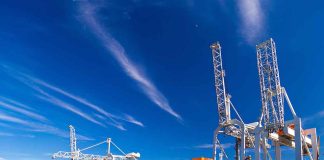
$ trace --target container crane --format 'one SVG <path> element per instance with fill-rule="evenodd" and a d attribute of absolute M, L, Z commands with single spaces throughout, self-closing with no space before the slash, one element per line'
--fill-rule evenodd
<path fill-rule="evenodd" d="M 214 131 L 213 150 L 213 159 L 216 160 L 217 152 L 217 147 L 219 147 L 221 151 L 222 158 L 229 159 L 223 148 L 217 136 L 221 133 L 230 136 L 237 138 L 237 145 L 241 147 L 236 147 L 236 159 L 245 159 L 245 148 L 247 147 L 249 148 L 254 147 L 254 140 L 253 131 L 257 125 L 257 122 L 249 124 L 245 124 L 237 111 L 231 101 L 231 96 L 226 93 L 224 76 L 225 78 L 225 72 L 223 68 L 222 61 L 221 47 L 218 41 L 210 46 L 212 52 L 213 61 L 214 69 L 215 83 L 217 103 L 219 118 L 219 124 L 218 128 Z M 239 119 L 231 119 L 231 108 L 236 114 Z"/>
<path fill-rule="evenodd" d="M 316 128 L 303 129 L 301 119 L 296 113 L 285 88 L 281 86 L 277 58 L 276 48 L 274 40 L 272 38 L 264 42 L 263 42 L 256 46 L 257 58 L 257 63 L 260 83 L 260 88 L 262 107 L 261 115 L 258 120 L 259 121 L 249 124 L 245 124 L 235 108 L 231 101 L 231 96 L 225 91 L 225 72 L 222 65 L 222 60 L 221 47 L 219 42 L 213 43 L 210 47 L 212 50 L 214 69 L 218 112 L 219 114 L 219 127 L 214 131 L 213 150 L 213 159 L 216 160 L 217 146 L 221 152 L 219 159 L 229 159 L 217 136 L 220 134 L 224 134 L 236 138 L 236 143 L 235 147 L 236 153 L 235 160 L 244 160 L 251 159 L 253 156 L 245 156 L 246 148 L 254 148 L 254 160 L 272 160 L 272 154 L 267 150 L 273 146 L 275 150 L 274 157 L 275 160 L 281 160 L 281 147 L 284 146 L 292 148 L 295 150 L 295 160 L 302 160 L 306 157 L 311 160 L 319 160 L 319 137 L 317 137 Z M 289 108 L 289 113 L 293 115 L 293 120 L 285 120 L 285 103 Z M 237 118 L 235 119 L 231 119 L 231 111 L 235 111 Z"/>
<path fill-rule="evenodd" d="M 71 151 L 70 152 L 60 151 L 52 155 L 52 159 L 62 159 L 81 160 L 138 160 L 140 157 L 140 153 L 136 153 L 132 152 L 127 154 L 120 149 L 111 139 L 112 138 L 107 138 L 107 140 L 98 143 L 80 150 L 78 149 L 77 148 L 77 142 L 76 135 L 74 127 L 71 125 L 69 126 L 70 132 L 70 147 Z M 107 151 L 107 155 L 103 156 L 102 155 L 86 154 L 82 153 L 82 152 L 91 148 L 93 148 L 100 145 L 104 144 L 106 143 L 108 148 Z M 118 150 L 123 154 L 121 155 L 115 155 L 111 153 L 111 148 L 112 144 Z"/>
<path fill-rule="evenodd" d="M 295 149 L 295 160 L 302 160 L 304 156 L 308 156 L 312 160 L 318 160 L 319 144 L 315 128 L 308 129 L 306 130 L 302 129 L 302 123 L 301 118 L 297 116 L 292 104 L 284 87 L 281 86 L 280 81 L 275 41 L 271 38 L 270 39 L 256 46 L 257 56 L 257 61 L 260 84 L 262 107 L 262 111 L 258 127 L 255 130 L 255 138 L 256 142 L 255 153 L 255 159 L 260 160 L 260 140 L 265 139 L 272 141 L 275 147 L 275 160 L 281 160 L 281 146 L 287 146 Z M 287 103 L 293 118 L 292 120 L 285 121 L 284 106 L 284 99 Z M 263 121 L 263 126 L 261 126 L 261 121 Z M 263 159 L 265 159 L 264 155 Z"/>

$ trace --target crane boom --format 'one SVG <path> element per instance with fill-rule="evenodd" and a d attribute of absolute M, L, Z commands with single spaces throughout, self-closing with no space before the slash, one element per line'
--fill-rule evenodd
<path fill-rule="evenodd" d="M 284 104 L 283 99 L 282 88 L 280 84 L 280 80 L 277 59 L 276 48 L 275 43 L 272 38 L 256 46 L 257 54 L 257 59 L 259 76 L 261 93 L 262 105 L 262 111 L 263 113 L 265 126 L 273 125 L 276 128 L 282 128 L 284 125 Z"/>
<path fill-rule="evenodd" d="M 76 135 L 74 127 L 71 125 L 69 125 L 70 133 L 70 144 L 71 154 L 71 158 L 72 160 L 76 159 L 77 156 L 78 158 L 78 153 L 76 143 Z"/>
<path fill-rule="evenodd" d="M 229 103 L 230 96 L 226 94 L 224 76 L 225 78 L 225 72 L 223 69 L 222 62 L 221 47 L 218 41 L 217 43 L 213 43 L 210 47 L 212 50 L 213 62 L 214 66 L 215 86 L 216 90 L 217 102 L 219 117 L 219 123 L 221 124 L 229 120 L 230 120 L 230 101 Z"/>

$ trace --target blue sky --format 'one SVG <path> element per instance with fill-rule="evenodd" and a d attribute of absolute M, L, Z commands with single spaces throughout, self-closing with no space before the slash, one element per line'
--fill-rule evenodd
<path fill-rule="evenodd" d="M 261 103 L 257 70 L 255 45 L 271 37 L 276 41 L 281 83 L 286 89 L 298 115 L 304 118 L 304 128 L 316 127 L 319 134 L 324 135 L 323 121 L 324 113 L 323 92 L 324 71 L 322 64 L 324 49 L 324 14 L 323 10 L 324 2 L 318 0 L 308 4 L 304 1 L 254 0 L 207 0 L 203 1 L 193 0 L 102 0 L 88 1 L 84 0 L 46 1 L 35 0 L 31 1 L 2 1 L 0 8 L 0 85 L 0 160 L 42 160 L 49 159 L 51 154 L 60 150 L 69 150 L 68 124 L 74 125 L 78 134 L 78 148 L 84 148 L 110 137 L 127 152 L 135 151 L 141 153 L 144 160 L 183 160 L 199 156 L 210 156 L 212 152 L 210 148 L 213 130 L 217 127 L 218 120 L 216 104 L 211 53 L 208 45 L 215 41 L 220 41 L 223 51 L 223 61 L 226 72 L 226 85 L 228 92 L 233 96 L 232 101 L 246 122 L 255 122 L 260 113 Z M 231 147 L 233 140 L 221 138 L 228 148 L 229 153 L 233 153 Z M 87 153 L 105 154 L 105 145 Z M 287 120 L 291 117 L 287 110 Z M 293 153 L 287 151 L 286 157 Z"/>

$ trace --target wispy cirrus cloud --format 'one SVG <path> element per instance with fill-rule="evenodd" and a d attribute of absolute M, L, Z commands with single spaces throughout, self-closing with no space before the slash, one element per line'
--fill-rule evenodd
<path fill-rule="evenodd" d="M 21 107 L 19 108 L 24 108 L 30 110 L 34 110 L 34 108 L 28 106 L 17 101 L 6 97 L 0 96 L 0 100 L 5 101 L 16 106 Z"/>
<path fill-rule="evenodd" d="M 213 144 L 203 144 L 199 145 L 193 146 L 193 148 L 198 149 L 209 149 L 213 148 Z M 229 148 L 235 145 L 231 143 L 226 143 L 221 145 L 224 149 Z M 219 148 L 219 146 L 216 147 Z"/>
<path fill-rule="evenodd" d="M 38 97 L 56 106 L 60 107 L 78 115 L 87 120 L 93 123 L 97 124 L 101 126 L 106 127 L 104 124 L 98 121 L 86 113 L 82 111 L 76 107 L 55 97 L 48 94 L 45 96 L 40 96 Z"/>
<path fill-rule="evenodd" d="M 30 111 L 23 108 L 18 107 L 11 104 L 7 103 L 3 101 L 0 101 L 0 108 L 4 108 L 21 114 L 33 119 L 38 120 L 44 122 L 48 121 L 47 120 L 44 116 L 38 114 Z M 1 97 L 0 100 L 2 100 Z"/>
<path fill-rule="evenodd" d="M 60 107 L 80 116 L 89 121 L 104 127 L 108 124 L 121 130 L 126 130 L 122 123 L 119 121 L 124 121 L 130 123 L 143 127 L 144 127 L 144 124 L 128 114 L 122 113 L 119 115 L 113 114 L 109 112 L 81 97 L 75 95 L 67 91 L 37 78 L 28 74 L 20 72 L 20 71 L 10 66 L 6 65 L 1 65 L 1 69 L 14 78 L 41 94 L 36 94 L 37 97 L 47 102 Z M 91 115 L 83 111 L 79 108 L 69 103 L 68 103 L 61 99 L 57 98 L 57 96 L 53 94 L 49 94 L 47 91 L 55 92 L 68 98 L 73 100 L 79 104 L 80 104 L 96 111 L 93 115 Z M 11 100 L 10 103 L 16 104 L 20 106 L 24 104 L 22 104 Z M 107 122 L 103 116 L 107 117 L 111 122 Z M 21 107 L 27 108 L 25 107 L 29 107 L 25 105 Z M 100 120 L 96 119 L 100 116 Z M 105 122 L 99 121 L 101 120 L 105 120 Z M 1 99 L 5 97 L 0 97 Z M 10 100 L 9 98 L 5 100 Z"/>
<path fill-rule="evenodd" d="M 261 5 L 260 0 L 237 0 L 237 2 L 239 10 L 239 15 L 241 20 L 241 24 L 240 29 L 241 33 L 244 37 L 247 42 L 251 44 L 255 44 L 257 37 L 258 39 L 264 30 L 265 25 L 264 14 Z"/>
<path fill-rule="evenodd" d="M 315 114 L 311 116 L 306 117 L 302 119 L 303 123 L 307 124 L 312 122 L 317 121 L 317 123 L 319 119 L 320 120 L 324 118 L 324 110 L 322 110 L 320 111 Z"/>
<path fill-rule="evenodd" d="M 90 29 L 101 42 L 105 49 L 113 56 L 123 69 L 128 76 L 138 83 L 144 94 L 153 102 L 162 109 L 178 119 L 178 120 L 182 120 L 181 116 L 177 113 L 173 109 L 166 98 L 149 79 L 135 64 L 126 54 L 124 47 L 111 35 L 97 19 L 96 14 L 97 6 L 87 1 L 79 3 L 79 10 L 83 21 Z"/>
<path fill-rule="evenodd" d="M 22 134 L 17 135 L 19 134 L 15 134 L 6 132 L 0 132 L 0 136 L 7 137 L 20 137 L 31 138 L 35 138 L 35 136 L 34 135 L 26 134 L 20 135 Z"/>
<path fill-rule="evenodd" d="M 8 160 L 2 157 L 0 157 L 0 160 Z"/>
<path fill-rule="evenodd" d="M 52 85 L 34 77 L 30 76 L 25 74 L 24 76 L 26 77 L 34 83 L 38 84 L 52 90 L 57 92 L 78 102 L 79 103 L 92 109 L 109 118 L 110 120 L 116 122 L 114 123 L 118 123 L 113 119 L 116 119 L 132 123 L 139 126 L 144 127 L 144 123 L 140 122 L 131 116 L 130 115 L 126 115 L 125 117 L 118 116 L 114 114 L 110 113 L 106 111 L 100 107 L 85 99 L 70 93 L 62 89 Z"/>
<path fill-rule="evenodd" d="M 5 132 L 0 132 L 0 136 L 10 137 L 15 136 L 14 134 Z"/>
<path fill-rule="evenodd" d="M 67 138 L 69 137 L 69 132 L 65 131 L 62 130 L 53 126 L 46 124 L 38 123 L 20 119 L 21 118 L 14 117 L 10 115 L 5 114 L 1 112 L 0 113 L 0 120 L 13 123 L 19 124 L 30 128 L 27 130 L 35 132 L 40 132 L 62 137 Z M 94 139 L 81 135 L 77 135 L 79 140 L 92 140 Z"/>
<path fill-rule="evenodd" d="M 192 150 L 203 149 L 211 149 L 213 148 L 213 144 L 209 144 L 205 143 L 207 144 L 201 144 L 193 146 L 189 146 L 175 147 L 173 148 L 180 149 Z M 226 143 L 222 144 L 222 146 L 224 149 L 229 148 L 234 146 L 234 144 L 232 143 Z M 218 148 L 219 148 L 219 146 L 215 146 Z"/>

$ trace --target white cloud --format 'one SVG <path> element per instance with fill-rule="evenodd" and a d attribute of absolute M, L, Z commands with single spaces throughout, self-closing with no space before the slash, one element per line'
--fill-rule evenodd
<path fill-rule="evenodd" d="M 320 122 L 317 120 L 322 120 L 324 117 L 324 110 L 322 110 L 313 115 L 303 118 L 302 119 L 303 123 L 308 124 L 312 122 L 316 122 L 314 121 Z"/>
<path fill-rule="evenodd" d="M 34 138 L 35 136 L 34 135 L 26 134 L 16 134 L 4 132 L 0 132 L 0 136 L 7 137 L 21 137 L 30 138 Z"/>
<path fill-rule="evenodd" d="M 91 122 L 99 125 L 105 127 L 105 125 L 95 119 L 86 113 L 82 111 L 76 107 L 57 98 L 48 94 L 46 97 L 42 96 L 40 96 L 38 97 L 52 104 L 67 110 L 78 115 L 87 120 Z"/>
<path fill-rule="evenodd" d="M 137 125 L 140 126 L 144 127 L 144 124 L 141 122 L 137 120 L 133 117 L 129 115 L 125 114 L 125 120 L 129 122 Z"/>
<path fill-rule="evenodd" d="M 79 103 L 84 105 L 94 110 L 107 117 L 112 121 L 115 123 L 118 123 L 114 120 L 116 119 L 121 120 L 138 125 L 143 127 L 144 125 L 140 122 L 134 118 L 128 115 L 124 117 L 118 116 L 114 114 L 108 112 L 104 110 L 100 107 L 92 103 L 85 99 L 72 94 L 62 89 L 45 82 L 36 78 L 32 77 L 28 75 L 23 75 L 34 83 L 38 84 L 52 90 L 57 92 L 78 102 Z M 97 117 L 101 115 L 96 115 Z M 102 117 L 101 118 L 102 120 Z M 129 118 L 130 117 L 132 118 Z"/>
<path fill-rule="evenodd" d="M 83 98 L 70 93 L 60 88 L 43 81 L 39 79 L 29 75 L 21 72 L 9 66 L 5 65 L 1 65 L 2 69 L 7 73 L 21 82 L 33 89 L 42 95 L 37 95 L 37 97 L 50 103 L 56 106 L 58 106 L 69 111 L 78 115 L 92 122 L 101 126 L 105 127 L 105 124 L 103 122 L 99 122 L 96 118 L 103 120 L 102 114 L 111 120 L 108 124 L 117 128 L 121 130 L 126 130 L 124 126 L 117 120 L 128 122 L 139 126 L 144 127 L 143 123 L 137 120 L 131 116 L 121 113 L 125 116 L 119 116 L 108 112 L 104 110 L 100 107 L 94 104 Z M 96 117 L 92 117 L 92 116 L 82 111 L 78 108 L 60 99 L 55 96 L 48 93 L 43 88 L 56 92 L 69 98 L 77 102 L 98 112 L 93 114 Z M 15 101 L 9 99 L 4 97 L 0 97 L 0 99 L 3 99 L 11 103 L 25 108 L 32 109 L 32 108 Z"/>
<path fill-rule="evenodd" d="M 137 82 L 144 93 L 149 99 L 162 109 L 175 117 L 180 120 L 182 119 L 181 116 L 172 109 L 168 101 L 160 91 L 156 87 L 146 76 L 134 63 L 134 62 L 129 59 L 123 46 L 108 32 L 105 29 L 96 18 L 96 14 L 95 10 L 98 9 L 94 5 L 87 2 L 80 2 L 80 9 L 81 15 L 84 21 L 87 25 L 102 43 L 106 50 L 117 60 L 120 65 L 124 70 L 128 76 Z"/>
<path fill-rule="evenodd" d="M 209 149 L 213 148 L 213 144 L 202 144 L 200 145 L 195 146 L 192 148 L 201 149 Z M 229 148 L 235 145 L 231 143 L 223 143 L 225 144 L 221 144 L 221 145 L 224 149 Z M 219 148 L 219 146 L 216 147 Z"/>
<path fill-rule="evenodd" d="M 67 138 L 69 137 L 69 132 L 65 131 L 62 130 L 53 126 L 45 124 L 37 123 L 20 119 L 21 118 L 14 117 L 0 112 L 0 120 L 13 123 L 19 124 L 30 128 L 27 130 L 35 132 L 40 132 L 62 137 Z M 92 140 L 94 139 L 85 136 L 79 135 L 77 135 L 78 139 L 81 140 Z"/>
<path fill-rule="evenodd" d="M 240 15 L 241 21 L 241 32 L 248 43 L 253 44 L 254 44 L 257 38 L 261 35 L 264 30 L 264 14 L 261 7 L 260 0 L 237 0 Z"/>
<path fill-rule="evenodd" d="M 8 160 L 2 157 L 0 157 L 0 160 Z"/>
<path fill-rule="evenodd" d="M 34 109 L 26 105 L 16 101 L 16 100 L 11 99 L 1 96 L 0 95 L 0 99 L 7 102 L 12 104 L 16 106 L 17 106 L 30 110 L 34 110 Z"/>
<path fill-rule="evenodd" d="M 30 118 L 44 122 L 48 120 L 43 116 L 33 112 L 27 110 L 22 108 L 17 107 L 8 103 L 6 103 L 2 101 L 0 101 L 0 107 L 16 112 L 24 115 Z"/>
<path fill-rule="evenodd" d="M 0 132 L 0 136 L 10 137 L 15 136 L 14 134 L 5 132 Z"/>

